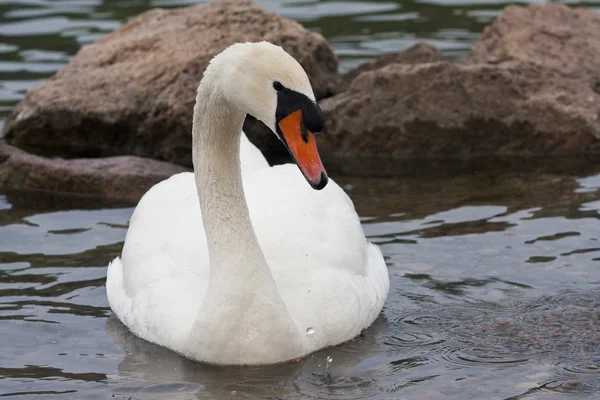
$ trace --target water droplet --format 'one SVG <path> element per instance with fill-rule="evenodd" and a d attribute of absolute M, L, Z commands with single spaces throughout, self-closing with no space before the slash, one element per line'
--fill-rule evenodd
<path fill-rule="evenodd" d="M 333 360 L 334 359 L 330 356 L 327 356 L 326 361 L 326 365 L 325 367 L 326 371 L 326 375 L 327 379 L 331 382 L 332 381 L 330 367 Z"/>
<path fill-rule="evenodd" d="M 310 327 L 306 329 L 307 336 L 308 335 L 313 335 L 315 332 L 314 328 Z"/>

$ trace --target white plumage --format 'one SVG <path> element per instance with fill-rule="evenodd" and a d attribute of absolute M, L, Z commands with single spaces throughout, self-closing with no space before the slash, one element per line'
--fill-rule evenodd
<path fill-rule="evenodd" d="M 242 135 L 241 162 L 243 174 L 236 173 L 237 154 L 219 154 L 222 143 L 214 145 L 196 138 L 211 121 L 207 116 L 203 121 L 195 120 L 195 173 L 178 174 L 156 185 L 144 195 L 132 216 L 122 255 L 108 265 L 107 294 L 110 306 L 119 319 L 137 336 L 171 349 L 195 360 L 219 364 L 262 364 L 286 361 L 353 338 L 374 321 L 383 306 L 389 287 L 387 269 L 378 247 L 367 242 L 352 202 L 340 187 L 332 181 L 321 191 L 313 190 L 293 163 L 269 168 L 259 151 Z M 241 59 L 249 50 L 262 52 L 257 62 L 264 62 L 273 70 L 297 71 L 300 66 L 277 46 L 261 43 L 236 45 L 250 48 L 219 56 L 229 63 Z M 222 101 L 211 102 L 200 86 L 197 101 L 206 103 L 202 112 L 214 114 L 211 107 L 224 106 Z M 294 81 L 308 78 L 281 76 L 281 80 L 293 87 Z M 245 222 L 243 202 L 245 194 L 250 220 Z M 236 120 L 228 130 L 240 132 L 241 122 Z M 252 93 L 257 102 L 268 93 Z M 227 136 L 224 132 L 214 135 L 214 139 Z M 235 188 L 242 180 L 243 193 Z M 195 118 L 202 107 L 197 103 Z M 211 75 L 207 70 L 203 83 Z M 254 232 L 260 247 L 255 245 Z"/>

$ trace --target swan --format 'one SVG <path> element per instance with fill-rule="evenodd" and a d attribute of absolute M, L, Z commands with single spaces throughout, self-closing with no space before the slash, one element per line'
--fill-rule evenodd
<path fill-rule="evenodd" d="M 281 48 L 267 42 L 234 44 L 213 58 L 206 69 L 197 91 L 192 130 L 192 150 L 194 171 L 177 174 L 153 186 L 142 198 L 133 213 L 121 256 L 109 263 L 106 284 L 108 302 L 115 315 L 136 336 L 170 349 L 192 360 L 219 365 L 254 365 L 279 363 L 303 357 L 317 350 L 342 343 L 355 337 L 372 324 L 382 309 L 389 287 L 387 268 L 379 248 L 367 241 L 352 202 L 342 189 L 328 178 L 319 156 L 313 133 L 324 129 L 324 121 L 307 76 L 298 62 Z M 296 163 L 266 168 L 250 168 L 241 176 L 240 145 L 242 125 L 247 113 L 264 122 L 287 147 Z"/>

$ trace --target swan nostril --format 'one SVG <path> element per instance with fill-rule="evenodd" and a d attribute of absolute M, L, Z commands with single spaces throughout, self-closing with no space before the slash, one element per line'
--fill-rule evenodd
<path fill-rule="evenodd" d="M 313 335 L 315 332 L 314 328 L 310 327 L 306 329 L 307 336 L 308 335 L 310 336 Z"/>
<path fill-rule="evenodd" d="M 301 135 L 304 142 L 304 143 L 308 143 L 309 138 L 308 136 L 308 132 L 304 123 L 301 123 Z"/>

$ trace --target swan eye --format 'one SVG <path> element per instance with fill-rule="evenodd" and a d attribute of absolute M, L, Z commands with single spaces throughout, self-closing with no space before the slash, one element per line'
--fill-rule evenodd
<path fill-rule="evenodd" d="M 283 85 L 280 82 L 276 81 L 273 83 L 273 87 L 276 91 L 280 91 L 283 89 Z"/>

